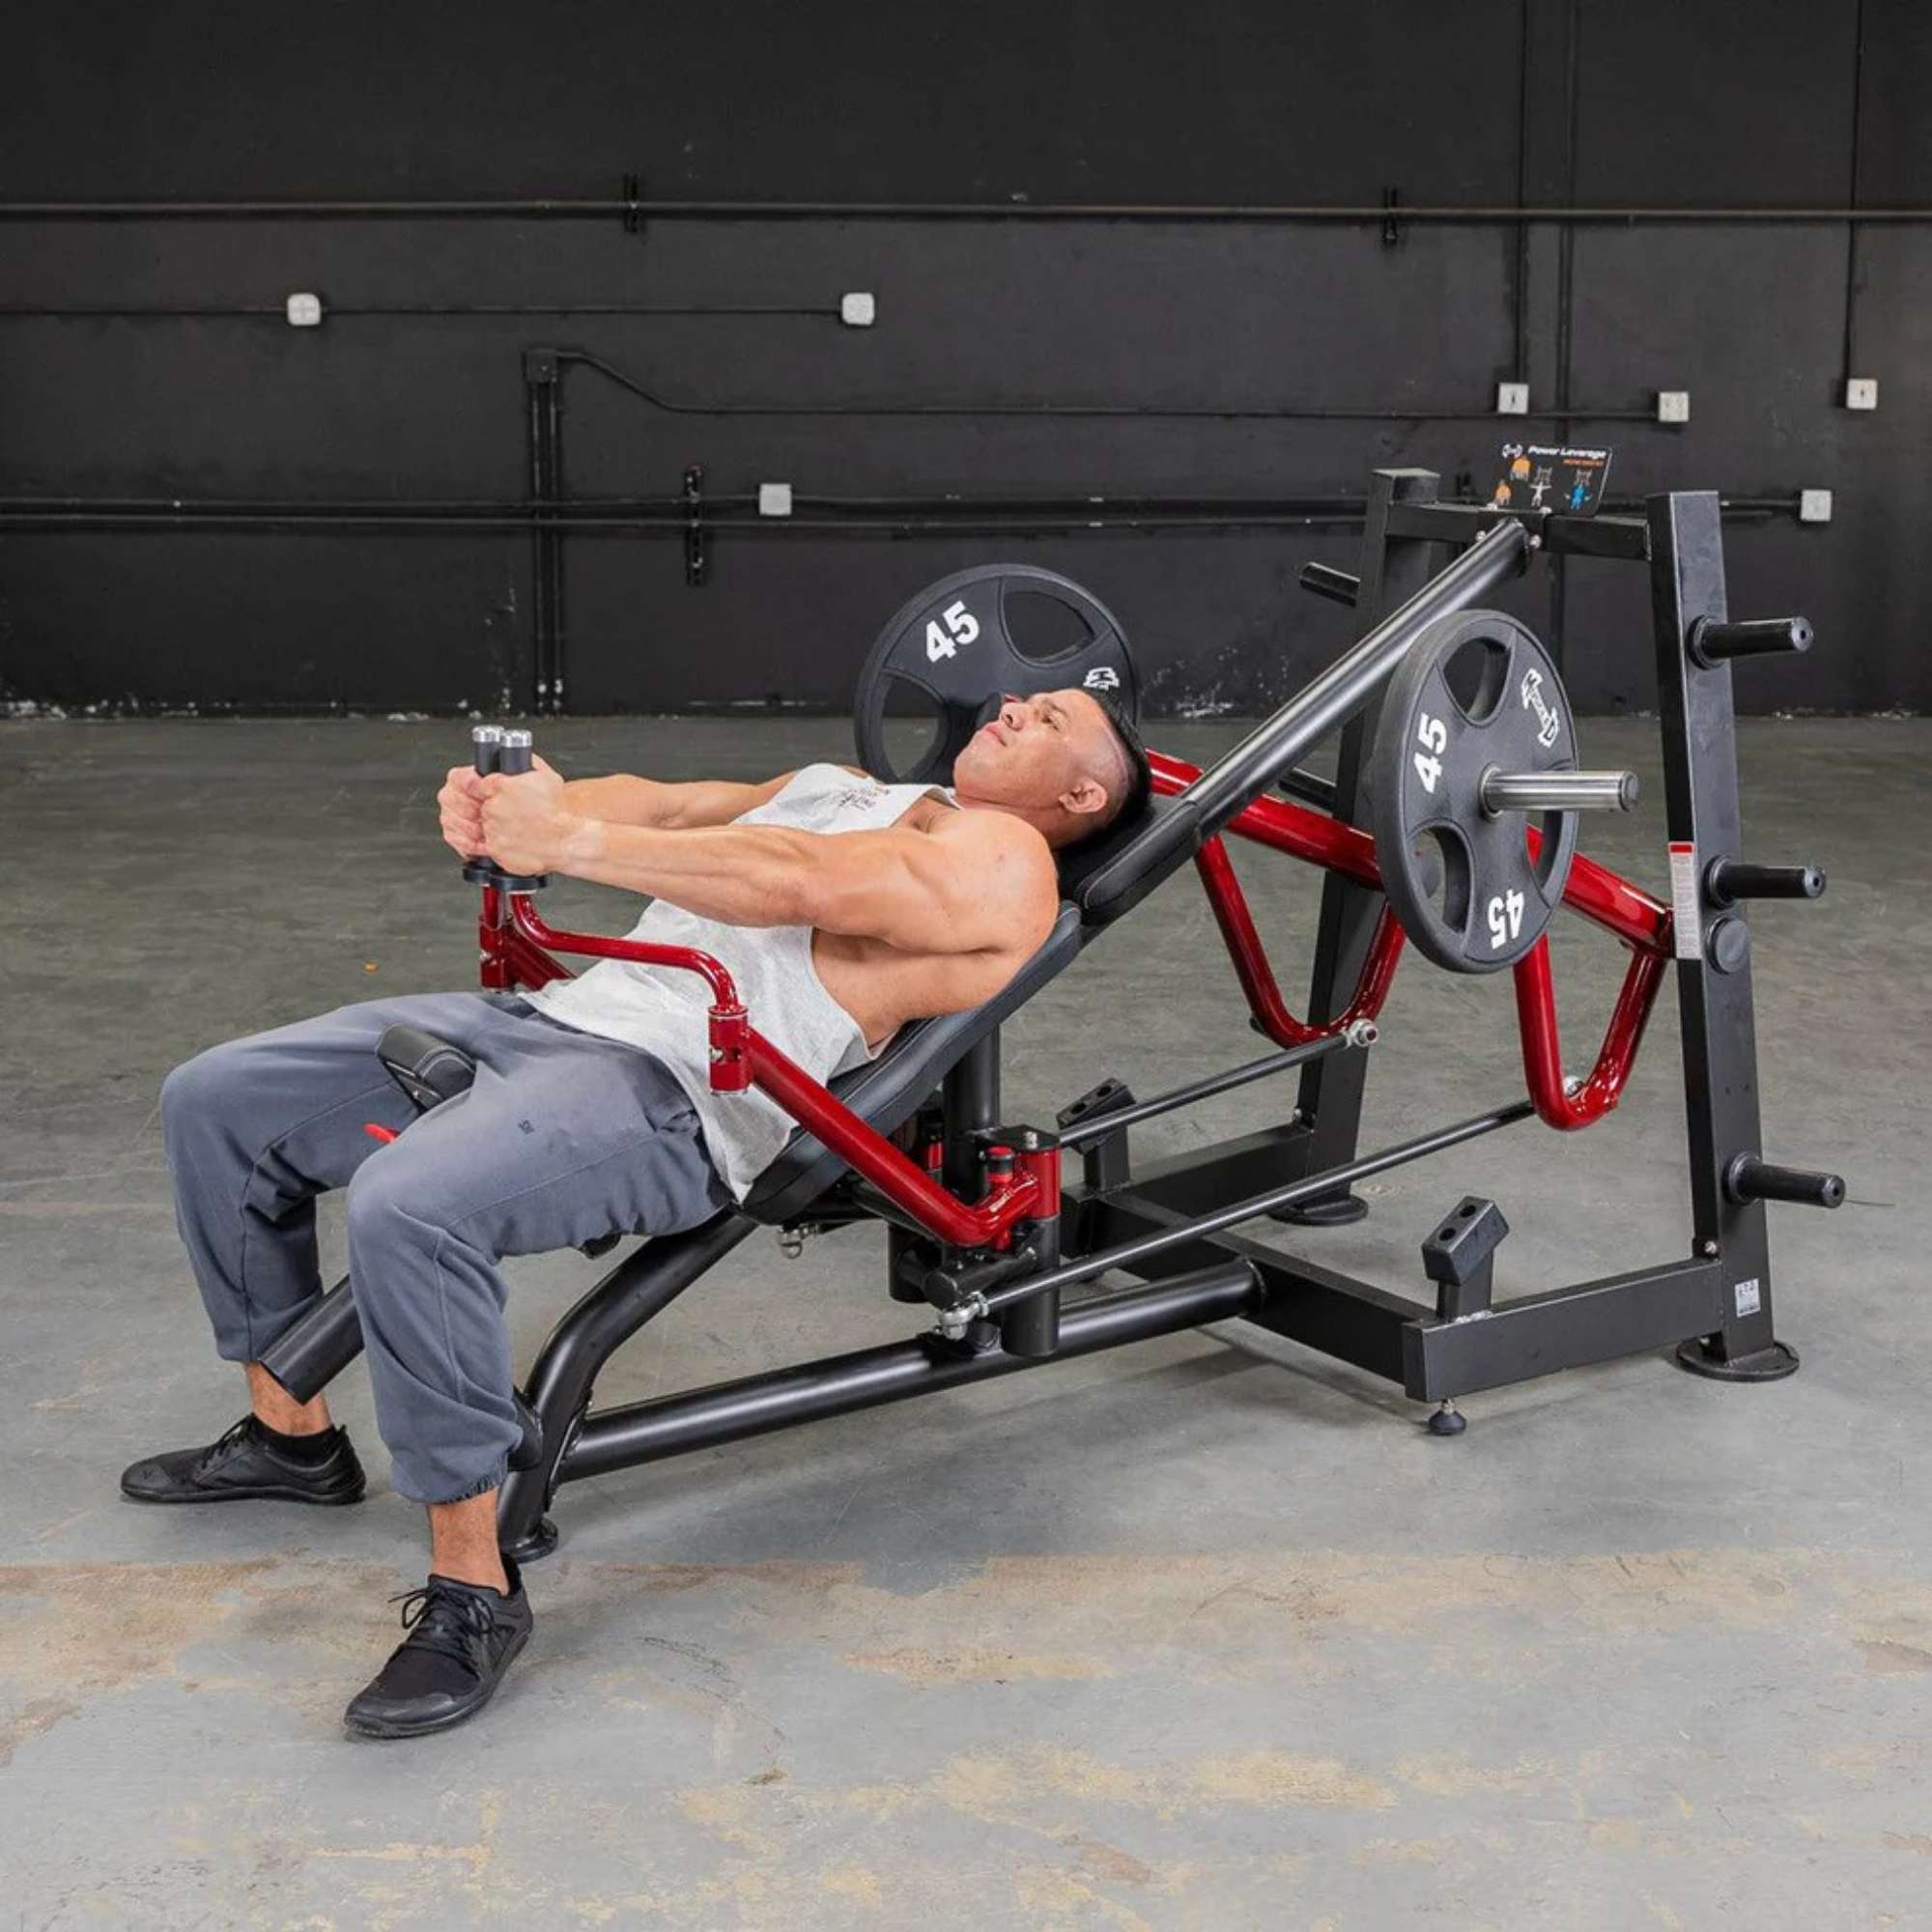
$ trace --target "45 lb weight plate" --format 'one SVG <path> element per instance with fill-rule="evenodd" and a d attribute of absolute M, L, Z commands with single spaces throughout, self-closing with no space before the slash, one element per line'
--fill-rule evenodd
<path fill-rule="evenodd" d="M 1372 762 L 1373 826 L 1384 890 L 1410 940 L 1428 958 L 1452 971 L 1488 974 L 1513 965 L 1533 949 L 1560 901 L 1578 838 L 1575 810 L 1525 810 L 1506 801 L 1532 785 L 1499 783 L 1577 771 L 1574 721 L 1556 668 L 1540 641 L 1520 622 L 1497 611 L 1449 612 L 1422 632 L 1389 683 L 1378 726 Z M 1533 856 L 1531 827 L 1542 834 Z"/>
<path fill-rule="evenodd" d="M 855 691 L 854 714 L 858 757 L 867 770 L 888 782 L 949 783 L 954 760 L 976 730 L 995 715 L 1002 696 L 1077 687 L 1110 697 L 1137 721 L 1140 689 L 1122 628 L 1099 600 L 1070 579 L 1033 565 L 990 562 L 949 576 L 910 598 L 885 626 L 865 663 Z M 1023 621 L 1021 599 L 1037 600 Z"/>

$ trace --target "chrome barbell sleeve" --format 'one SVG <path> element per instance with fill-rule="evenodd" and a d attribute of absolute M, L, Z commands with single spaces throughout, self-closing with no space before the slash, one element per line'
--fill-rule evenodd
<path fill-rule="evenodd" d="M 1545 812 L 1615 810 L 1628 811 L 1635 805 L 1639 788 L 1634 772 L 1583 772 L 1556 771 L 1509 775 L 1493 768 L 1484 773 L 1480 785 L 1481 808 L 1492 817 L 1505 811 Z"/>

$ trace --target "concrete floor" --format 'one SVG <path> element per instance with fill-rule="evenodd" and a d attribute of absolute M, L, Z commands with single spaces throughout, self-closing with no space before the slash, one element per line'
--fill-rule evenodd
<path fill-rule="evenodd" d="M 139 1451 L 205 1439 L 239 1413 L 235 1371 L 213 1363 L 173 1225 L 155 1113 L 162 1074 L 204 1044 L 375 993 L 473 984 L 471 900 L 436 843 L 429 802 L 461 726 L 376 722 L 0 725 L 7 1003 L 0 1182 L 0 1920 L 10 1926 L 1322 1927 L 1839 1927 L 1932 1925 L 1932 1430 L 1920 1365 L 1932 1356 L 1925 1177 L 1932 726 L 1922 722 L 1758 722 L 1742 732 L 1747 817 L 1757 854 L 1824 864 L 1830 897 L 1754 915 L 1768 1148 L 1848 1175 L 1853 1201 L 1835 1216 L 1774 1208 L 1776 1301 L 1804 1373 L 1775 1387 L 1723 1387 L 1641 1358 L 1470 1400 L 1468 1435 L 1440 1442 L 1398 1393 L 1359 1373 L 1235 1324 L 568 1489 L 562 1551 L 531 1575 L 537 1636 L 497 1704 L 473 1726 L 411 1747 L 351 1745 L 335 1719 L 397 1634 L 384 1597 L 421 1579 L 419 1517 L 390 1492 L 360 1373 L 334 1392 L 374 1479 L 361 1510 L 142 1511 L 119 1501 L 114 1476 Z M 1686 1252 L 1674 1003 L 1668 992 L 1623 1111 L 1583 1138 L 1521 1127 L 1374 1183 L 1363 1227 L 1298 1239 L 1323 1258 L 1413 1288 L 1429 1218 L 1467 1189 L 1497 1195 L 1515 1228 L 1498 1265 L 1505 1295 Z M 1253 1053 L 1202 897 L 1183 875 L 1009 1028 L 1009 1114 L 1040 1118 L 1109 1071 L 1151 1089 Z M 599 1393 L 619 1401 L 908 1332 L 879 1286 L 875 1237 L 848 1231 L 789 1264 L 755 1238 L 618 1357 Z M 1520 1090 L 1508 988 L 1407 962 L 1387 1013 L 1364 1135 L 1371 1146 Z M 640 721 L 558 724 L 540 742 L 565 768 L 756 774 L 846 749 L 838 724 Z M 1556 961 L 1577 1061 L 1591 1052 L 1622 955 L 1566 923 Z M 1317 882 L 1265 855 L 1247 868 L 1288 985 L 1302 978 Z M 590 1274 L 573 1254 L 512 1264 L 520 1360 Z M 1282 1095 L 1253 1088 L 1141 1134 L 1149 1155 L 1262 1121 Z M 1663 843 L 1655 782 L 1632 822 L 1590 827 L 1589 849 L 1658 883 Z M 1657 772 L 1653 724 L 1590 725 L 1589 759 Z M 565 887 L 546 911 L 619 925 L 616 895 Z M 1239 725 L 1164 728 L 1161 743 L 1199 756 Z"/>

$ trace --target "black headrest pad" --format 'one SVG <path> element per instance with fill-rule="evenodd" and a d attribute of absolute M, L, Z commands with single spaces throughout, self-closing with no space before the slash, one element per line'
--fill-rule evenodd
<path fill-rule="evenodd" d="M 1062 897 L 1083 904 L 1083 895 L 1090 880 L 1101 873 L 1171 805 L 1171 801 L 1151 795 L 1139 810 L 1124 813 L 1098 835 L 1056 854 Z"/>
<path fill-rule="evenodd" d="M 1062 891 L 1080 906 L 1084 921 L 1092 926 L 1110 923 L 1158 886 L 1198 849 L 1184 794 L 1151 797 L 1143 810 L 1110 828 L 1101 837 L 1064 855 L 1061 865 Z"/>

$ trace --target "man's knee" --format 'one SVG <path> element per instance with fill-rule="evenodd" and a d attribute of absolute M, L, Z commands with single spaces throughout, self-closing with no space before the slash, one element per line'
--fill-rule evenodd
<path fill-rule="evenodd" d="M 363 1162 L 349 1182 L 346 1198 L 347 1228 L 351 1243 L 409 1240 L 413 1231 L 433 1236 L 435 1231 L 428 1218 L 415 1211 L 417 1206 L 404 1172 L 408 1165 L 406 1156 L 385 1148 Z"/>
<path fill-rule="evenodd" d="M 240 1042 L 232 1041 L 215 1045 L 175 1067 L 163 1080 L 159 1097 L 159 1114 L 164 1145 L 171 1150 L 198 1126 L 219 1117 L 240 1093 L 245 1061 Z"/>
<path fill-rule="evenodd" d="M 435 1172 L 411 1159 L 406 1147 L 383 1148 L 362 1163 L 349 1182 L 346 1197 L 346 1225 L 353 1257 L 432 1252 L 448 1239 L 457 1215 L 438 1183 Z"/>

